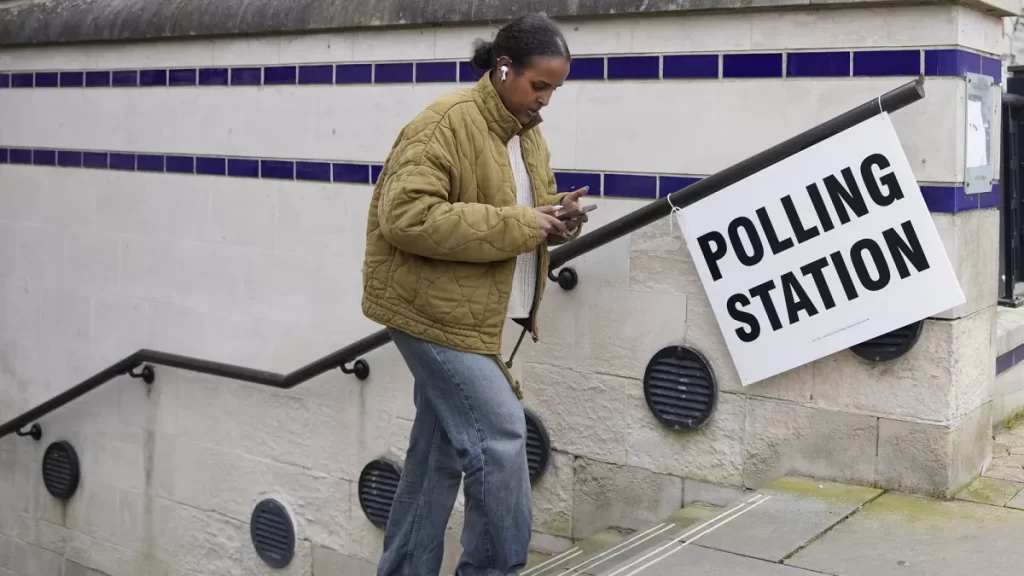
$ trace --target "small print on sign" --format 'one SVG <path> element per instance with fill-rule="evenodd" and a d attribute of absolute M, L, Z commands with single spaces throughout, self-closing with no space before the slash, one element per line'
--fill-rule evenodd
<path fill-rule="evenodd" d="M 964 303 L 964 297 L 888 115 L 881 114 L 676 212 L 680 225 L 743 385 L 749 385 Z"/>

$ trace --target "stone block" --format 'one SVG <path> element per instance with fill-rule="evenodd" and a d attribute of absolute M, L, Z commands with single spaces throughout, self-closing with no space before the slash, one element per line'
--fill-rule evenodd
<path fill-rule="evenodd" d="M 964 317 L 996 304 L 998 293 L 999 257 L 999 210 L 973 210 L 955 214 L 931 214 L 952 267 L 966 299 L 965 303 L 935 315 L 936 318 L 951 319 Z"/>
<path fill-rule="evenodd" d="M 16 245 L 15 234 L 16 228 L 14 222 L 0 222 L 0 280 L 7 280 L 15 278 L 15 265 Z"/>
<path fill-rule="evenodd" d="M 88 475 L 95 479 L 117 486 L 135 490 L 144 490 L 147 483 L 147 467 L 152 465 L 155 435 L 153 431 L 122 424 L 115 421 L 92 418 L 86 425 L 88 434 L 83 433 L 76 445 L 82 465 L 83 476 Z"/>
<path fill-rule="evenodd" d="M 59 227 L 31 224 L 19 224 L 16 231 L 16 255 L 15 278 L 26 286 L 34 288 L 53 288 L 61 285 L 64 280 L 64 249 L 63 236 Z"/>
<path fill-rule="evenodd" d="M 116 389 L 119 394 L 117 410 L 119 419 L 123 424 L 137 428 L 171 434 L 176 432 L 178 405 L 178 371 L 168 368 L 156 367 L 157 379 L 150 385 L 139 379 L 122 379 Z"/>
<path fill-rule="evenodd" d="M 157 496 L 199 508 L 206 506 L 209 500 L 209 486 L 211 477 L 217 472 L 212 466 L 209 446 L 174 436 L 157 433 L 154 441 L 152 479 L 152 493 Z"/>
<path fill-rule="evenodd" d="M 894 47 L 910 47 L 957 44 L 957 20 L 953 5 L 936 6 L 899 6 L 806 11 L 800 10 L 777 11 L 765 14 L 750 14 L 752 45 L 753 50 L 786 49 L 792 50 L 840 48 L 844 49 L 881 46 Z"/>
<path fill-rule="evenodd" d="M 337 193 L 332 184 L 293 187 L 286 193 L 277 195 L 277 213 L 274 239 L 274 245 L 280 250 L 337 259 L 362 259 L 364 244 L 353 242 L 348 234 L 354 227 L 351 221 L 356 212 L 365 225 L 365 214 L 355 210 L 349 210 L 349 206 L 354 204 L 352 196 Z M 339 226 L 339 216 L 348 226 Z"/>
<path fill-rule="evenodd" d="M 991 306 L 953 322 L 952 335 L 952 375 L 956 405 L 954 414 L 957 419 L 975 411 L 978 407 L 990 402 L 993 393 L 995 376 L 993 368 L 995 328 L 995 318 L 996 308 Z"/>
<path fill-rule="evenodd" d="M 668 429 L 655 418 L 648 406 L 640 383 L 627 388 L 627 464 L 660 473 L 724 484 L 742 485 L 743 457 L 743 443 L 746 413 L 746 398 L 742 395 L 719 393 L 716 411 L 703 427 L 694 431 L 681 431 Z"/>
<path fill-rule="evenodd" d="M 378 561 L 383 550 L 384 531 L 370 523 L 360 505 L 358 495 L 358 490 L 354 488 L 350 495 L 350 513 L 349 524 L 351 531 L 346 537 L 345 546 L 339 549 L 341 553 L 375 563 Z"/>
<path fill-rule="evenodd" d="M 404 461 L 410 444 L 413 421 L 400 418 L 395 418 L 392 422 L 390 433 L 391 439 L 390 455 L 400 462 Z"/>
<path fill-rule="evenodd" d="M 13 567 L 13 559 L 15 539 L 9 536 L 4 535 L 0 535 L 0 568 L 6 568 Z"/>
<path fill-rule="evenodd" d="M 208 499 L 204 508 L 243 522 L 248 520 L 257 502 L 268 497 L 276 498 L 288 507 L 296 526 L 298 536 L 325 546 L 337 549 L 343 546 L 349 532 L 351 482 L 317 471 L 255 458 L 227 450 L 208 448 L 209 468 L 215 472 L 208 478 Z"/>
<path fill-rule="evenodd" d="M 114 544 L 120 545 L 118 538 L 123 534 L 119 528 L 118 503 L 118 486 L 94 478 L 90 475 L 83 474 L 75 496 L 67 505 L 67 527 L 72 531 Z M 131 544 L 125 544 L 124 547 L 131 548 Z"/>
<path fill-rule="evenodd" d="M 877 418 L 843 413 L 767 400 L 748 398 L 744 446 L 744 485 L 749 488 L 759 488 L 779 477 L 789 475 L 819 478 L 860 485 L 872 485 L 875 480 L 875 459 L 877 436 Z"/>
<path fill-rule="evenodd" d="M 63 568 L 63 558 L 59 555 L 39 547 L 17 540 L 13 540 L 13 552 L 10 566 L 16 574 L 39 576 L 62 576 Z"/>
<path fill-rule="evenodd" d="M 982 472 L 983 466 L 990 458 L 991 422 L 990 405 L 986 404 L 954 425 L 947 426 L 883 419 L 879 419 L 877 472 L 876 485 L 890 490 L 944 498 L 948 498 Z M 1008 480 L 1024 480 L 1024 478 L 1001 478 Z"/>
<path fill-rule="evenodd" d="M 665 292 L 683 295 L 704 296 L 704 289 L 693 259 L 673 215 L 634 232 L 630 238 L 630 289 L 634 291 L 647 292 Z"/>
<path fill-rule="evenodd" d="M 178 430 L 182 437 L 201 442 L 211 442 L 219 447 L 244 453 L 255 457 L 310 469 L 348 480 L 355 480 L 366 462 L 390 450 L 389 433 L 391 417 L 385 406 L 365 401 L 361 386 L 340 386 L 336 402 L 329 403 L 266 387 L 197 375 L 182 373 L 179 393 Z M 339 371 L 335 378 L 344 376 Z"/>
<path fill-rule="evenodd" d="M 113 234 L 82 231 L 65 231 L 65 240 L 64 273 L 70 285 L 81 291 L 110 293 L 117 293 L 119 277 L 119 238 Z M 3 259 L 2 248 L 0 248 L 0 278 L 3 274 Z M 0 240 L 2 240 L 2 229 L 0 229 Z"/>
<path fill-rule="evenodd" d="M 544 476 L 532 487 L 533 515 L 533 528 L 535 532 L 554 536 L 572 538 L 574 466 L 574 455 L 552 450 L 547 470 Z"/>
<path fill-rule="evenodd" d="M 626 462 L 626 389 L 631 386 L 639 386 L 638 381 L 599 374 L 588 373 L 531 363 L 524 366 L 524 401 L 543 421 L 549 433 L 553 448 L 563 452 L 621 464 Z"/>
<path fill-rule="evenodd" d="M 357 558 L 351 557 L 321 546 L 313 546 L 312 553 L 312 572 L 316 575 L 323 574 L 327 575 L 362 576 L 376 576 L 376 564 Z"/>
<path fill-rule="evenodd" d="M 260 560 L 252 545 L 248 523 L 235 520 L 220 514 L 178 505 L 168 501 L 154 503 L 154 516 L 159 515 L 162 530 L 158 543 L 158 557 L 195 576 L 254 576 L 258 575 L 297 576 L 309 576 L 312 566 L 312 551 L 309 540 L 297 539 L 293 561 L 284 569 L 276 570 L 269 567 Z"/>
<path fill-rule="evenodd" d="M 264 248 L 272 248 L 274 244 L 274 234 L 267 232 L 275 229 L 276 209 L 278 202 L 278 184 L 265 180 L 248 181 L 237 179 L 218 182 L 217 188 L 209 190 L 209 227 L 206 231 L 206 240 L 210 242 Z"/>
<path fill-rule="evenodd" d="M 663 347 L 683 342 L 686 330 L 687 297 L 678 294 L 629 292 L 619 289 L 595 290 L 594 298 L 588 300 L 581 310 L 576 329 L 576 366 L 580 369 L 631 378 L 641 378 L 651 357 Z"/>
<path fill-rule="evenodd" d="M 987 308 L 969 316 L 955 320 L 926 320 L 919 341 L 905 355 L 888 362 L 873 362 L 858 357 L 849 351 L 839 352 L 814 363 L 814 404 L 836 410 L 864 412 L 880 415 L 948 423 L 971 411 L 990 399 L 993 379 L 991 338 L 993 309 Z"/>
<path fill-rule="evenodd" d="M 721 507 L 729 506 L 750 493 L 741 487 L 711 483 L 693 479 L 684 478 L 683 497 L 684 506 L 688 507 L 694 503 L 701 503 Z"/>
<path fill-rule="evenodd" d="M 706 297 L 688 296 L 687 327 L 685 344 L 696 349 L 705 355 L 712 366 L 720 391 L 747 395 L 781 399 L 799 402 L 809 402 L 812 396 L 813 382 L 813 364 L 807 364 L 746 387 L 742 385 L 731 356 L 710 304 Z"/>
<path fill-rule="evenodd" d="M 636 530 L 650 527 L 679 509 L 682 505 L 682 478 L 655 473 L 640 468 L 611 464 L 577 457 L 575 465 L 573 496 L 573 538 L 579 540 L 612 526 Z"/>
<path fill-rule="evenodd" d="M 97 571 L 86 567 L 73 561 L 67 560 L 65 563 L 64 572 L 64 576 L 109 576 Z"/>

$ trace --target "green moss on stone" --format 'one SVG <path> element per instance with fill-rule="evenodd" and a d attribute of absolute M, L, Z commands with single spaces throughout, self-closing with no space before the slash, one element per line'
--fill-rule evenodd
<path fill-rule="evenodd" d="M 954 530 L 962 530 L 971 523 L 976 522 L 987 524 L 1005 521 L 1012 516 L 1013 512 L 975 503 L 954 501 L 943 501 L 901 494 L 889 493 L 879 498 L 864 508 L 860 513 L 876 518 L 891 516 L 910 526 L 917 527 L 948 528 Z"/>
<path fill-rule="evenodd" d="M 812 479 L 792 477 L 785 477 L 777 480 L 768 486 L 767 489 L 777 492 L 797 495 L 810 496 L 823 500 L 856 504 L 866 502 L 882 493 L 882 490 L 875 488 L 836 483 L 820 481 Z"/>
<path fill-rule="evenodd" d="M 1003 506 L 1017 493 L 1024 487 L 1022 483 L 983 477 L 979 477 L 972 482 L 955 497 L 959 499 L 974 502 L 999 506 Z"/>

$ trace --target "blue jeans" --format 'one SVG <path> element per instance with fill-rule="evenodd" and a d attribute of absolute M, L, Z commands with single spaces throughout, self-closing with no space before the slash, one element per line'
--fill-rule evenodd
<path fill-rule="evenodd" d="M 526 565 L 532 522 L 531 492 L 526 453 L 526 425 L 523 407 L 493 357 L 457 351 L 390 329 L 391 336 L 413 375 L 416 413 L 403 472 L 385 533 L 384 550 L 377 572 L 378 576 L 437 576 L 441 568 L 445 530 L 464 474 L 465 520 L 461 541 L 464 551 L 455 573 L 459 576 L 507 576 Z"/>

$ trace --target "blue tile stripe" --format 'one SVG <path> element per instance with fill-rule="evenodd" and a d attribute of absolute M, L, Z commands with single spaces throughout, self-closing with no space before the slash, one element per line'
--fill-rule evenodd
<path fill-rule="evenodd" d="M 999 58 L 959 48 L 811 51 L 587 56 L 576 58 L 570 70 L 569 81 L 685 80 L 731 78 L 741 79 L 900 76 L 961 76 L 967 73 L 980 73 L 994 78 L 997 83 L 1002 81 L 1001 62 Z M 0 89 L 11 88 L 135 87 L 226 86 L 335 85 L 458 82 L 475 82 L 482 74 L 467 63 L 450 60 L 400 62 L 281 64 L 254 66 L 119 70 L 18 71 L 0 71 Z"/>
<path fill-rule="evenodd" d="M 190 174 L 297 181 L 375 184 L 383 170 L 380 163 L 245 157 L 203 156 L 82 150 L 67 150 L 15 147 L 0 147 L 0 164 L 19 164 L 181 174 Z M 589 185 L 591 195 L 611 198 L 654 199 L 663 197 L 700 181 L 704 177 L 695 175 L 622 173 L 566 170 L 555 170 L 555 178 L 559 191 L 571 191 Z M 945 185 L 921 185 L 922 196 L 932 213 L 959 213 L 973 210 L 998 208 L 1000 204 L 1000 184 L 992 183 L 992 191 L 973 195 L 965 194 L 963 186 Z"/>
<path fill-rule="evenodd" d="M 1017 364 L 1024 360 L 1024 345 L 1023 345 L 996 357 L 996 374 L 998 375 L 1008 370 Z"/>
<path fill-rule="evenodd" d="M 211 175 L 244 178 L 258 178 L 279 180 L 368 184 L 375 183 L 381 172 L 383 165 L 374 163 L 356 163 L 268 158 L 213 156 L 197 156 L 178 154 L 135 153 L 119 151 L 106 151 L 51 149 L 19 147 L 0 147 L 0 164 L 16 164 L 179 174 Z M 598 177 L 597 190 L 601 186 Z"/>

